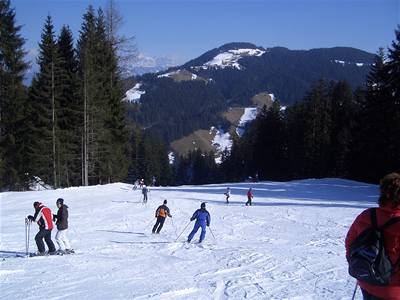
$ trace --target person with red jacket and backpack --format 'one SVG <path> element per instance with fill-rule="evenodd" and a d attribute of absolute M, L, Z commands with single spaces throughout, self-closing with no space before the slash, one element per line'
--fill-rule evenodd
<path fill-rule="evenodd" d="M 51 210 L 39 202 L 34 202 L 35 213 L 34 216 L 30 215 L 27 218 L 32 222 L 36 222 L 39 227 L 39 232 L 36 234 L 35 239 L 38 249 L 38 255 L 45 255 L 45 248 L 43 240 L 44 239 L 48 247 L 48 253 L 51 255 L 56 254 L 56 250 L 53 242 L 51 238 L 51 231 L 54 227 L 52 218 L 53 216 Z"/>
<path fill-rule="evenodd" d="M 357 281 L 362 291 L 364 300 L 400 300 L 400 266 L 398 265 L 400 261 L 400 221 L 383 229 L 384 235 L 384 248 L 393 266 L 394 264 L 394 271 L 391 276 L 389 284 L 384 286 L 374 285 L 361 280 Z M 380 183 L 380 194 L 378 202 L 379 206 L 376 210 L 376 218 L 377 226 L 379 227 L 396 217 L 400 217 L 400 174 L 392 173 L 385 176 Z M 355 220 L 348 231 L 345 242 L 347 260 L 350 259 L 351 246 L 358 236 L 372 226 L 371 215 L 371 209 L 367 209 L 362 212 Z"/>
<path fill-rule="evenodd" d="M 163 201 L 163 205 L 160 205 L 157 209 L 155 215 L 155 216 L 157 219 L 156 223 L 153 228 L 152 231 L 152 233 L 156 233 L 158 234 L 162 228 L 164 223 L 167 216 L 172 218 L 172 216 L 170 213 L 170 211 L 166 204 L 167 204 L 167 200 L 166 199 Z"/>

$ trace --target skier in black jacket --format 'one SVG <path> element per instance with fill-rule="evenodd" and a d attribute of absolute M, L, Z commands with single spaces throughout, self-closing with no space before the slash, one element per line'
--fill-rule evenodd
<path fill-rule="evenodd" d="M 56 225 L 58 230 L 55 238 L 59 246 L 59 248 L 58 252 L 62 254 L 67 254 L 75 252 L 71 249 L 71 248 L 69 240 L 67 236 L 68 222 L 68 207 L 65 203 L 64 205 L 64 201 L 62 198 L 58 198 L 56 202 L 57 208 L 58 206 L 58 211 L 56 215 L 53 215 L 53 220 L 56 221 Z"/>
<path fill-rule="evenodd" d="M 162 228 L 164 223 L 167 216 L 172 218 L 172 216 L 169 209 L 166 205 L 167 204 L 167 200 L 164 200 L 163 205 L 160 205 L 157 209 L 155 215 L 155 216 L 157 219 L 156 223 L 153 228 L 152 231 L 152 233 L 156 233 L 158 234 Z"/>

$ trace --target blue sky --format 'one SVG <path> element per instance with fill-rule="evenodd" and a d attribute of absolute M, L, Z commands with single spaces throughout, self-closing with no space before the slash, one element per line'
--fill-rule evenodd
<path fill-rule="evenodd" d="M 375 53 L 379 47 L 388 47 L 394 38 L 394 30 L 400 22 L 400 0 L 245 0 L 185 0 L 116 0 L 125 22 L 121 31 L 125 36 L 135 35 L 139 51 L 148 55 L 159 57 L 165 56 L 172 57 L 178 64 L 198 56 L 204 52 L 228 42 L 237 41 L 251 42 L 262 47 L 284 46 L 293 49 L 307 49 L 323 47 L 346 46 L 358 48 Z M 45 18 L 49 13 L 52 17 L 57 30 L 64 24 L 68 24 L 77 38 L 83 14 L 90 3 L 95 7 L 104 6 L 107 0 L 11 0 L 11 4 L 16 10 L 18 23 L 23 25 L 22 34 L 27 40 L 26 48 L 34 53 L 38 43 Z"/>

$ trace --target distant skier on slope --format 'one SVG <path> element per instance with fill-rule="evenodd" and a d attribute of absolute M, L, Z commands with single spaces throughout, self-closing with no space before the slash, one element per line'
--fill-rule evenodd
<path fill-rule="evenodd" d="M 43 240 L 43 237 L 48 247 L 49 252 L 50 256 L 56 254 L 56 250 L 53 242 L 51 238 L 51 231 L 53 228 L 52 213 L 50 209 L 46 207 L 40 202 L 34 202 L 33 205 L 35 209 L 35 213 L 33 217 L 32 215 L 27 216 L 27 219 L 32 222 L 36 222 L 39 227 L 39 232 L 36 234 L 35 239 L 38 249 L 38 255 L 45 255 L 45 248 Z"/>
<path fill-rule="evenodd" d="M 252 199 L 253 197 L 252 188 L 249 188 L 248 192 L 247 193 L 247 197 L 248 199 L 246 203 L 245 204 L 247 207 L 248 205 L 252 206 Z"/>
<path fill-rule="evenodd" d="M 143 199 L 143 203 L 147 203 L 148 198 L 148 194 L 149 190 L 147 186 L 145 185 L 144 184 L 142 189 Z"/>
<path fill-rule="evenodd" d="M 163 202 L 163 205 L 160 205 L 157 209 L 155 213 L 155 218 L 156 216 L 157 220 L 152 230 L 153 235 L 155 233 L 157 233 L 158 234 L 162 228 L 164 223 L 167 216 L 172 218 L 172 216 L 168 207 L 167 206 L 167 202 L 166 198 Z"/>
<path fill-rule="evenodd" d="M 65 203 L 64 205 L 64 201 L 62 198 L 58 198 L 56 202 L 56 206 L 58 207 L 58 211 L 56 215 L 53 215 L 53 219 L 56 223 L 57 229 L 58 230 L 55 238 L 59 246 L 59 248 L 58 252 L 61 254 L 67 254 L 74 253 L 74 252 L 71 248 L 69 240 L 67 236 L 68 222 L 68 207 Z"/>
<path fill-rule="evenodd" d="M 209 227 L 210 225 L 210 215 L 208 211 L 206 209 L 206 203 L 202 202 L 204 203 L 201 203 L 201 208 L 195 211 L 193 215 L 190 219 L 190 221 L 196 220 L 195 224 L 193 229 L 189 235 L 187 241 L 188 242 L 190 243 L 196 233 L 201 226 L 201 233 L 199 241 L 200 244 L 204 239 L 206 234 L 206 226 Z"/>
<path fill-rule="evenodd" d="M 226 197 L 226 203 L 229 204 L 229 200 L 231 192 L 229 187 L 227 187 L 227 189 L 225 193 L 224 194 Z"/>

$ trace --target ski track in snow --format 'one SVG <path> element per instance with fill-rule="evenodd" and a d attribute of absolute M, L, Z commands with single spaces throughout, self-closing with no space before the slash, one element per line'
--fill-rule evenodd
<path fill-rule="evenodd" d="M 54 190 L 0 194 L 1 227 L 0 254 L 0 299 L 226 299 L 351 299 L 355 282 L 347 273 L 347 266 L 344 253 L 344 239 L 352 220 L 364 209 L 375 205 L 377 197 L 377 186 L 337 179 L 309 180 L 301 181 L 222 184 L 200 186 L 160 187 L 151 188 L 147 205 L 141 203 L 141 190 L 133 191 L 131 185 L 120 183 L 100 186 L 78 187 Z M 70 209 L 70 228 L 68 234 L 76 254 L 70 255 L 26 258 L 13 256 L 18 253 L 25 253 L 24 216 L 33 213 L 32 202 L 42 201 L 56 213 L 55 200 L 62 196 Z M 207 201 L 207 208 L 211 214 L 211 229 L 216 237 L 215 241 L 209 230 L 203 245 L 196 244 L 199 236 L 199 231 L 190 245 L 184 242 L 193 226 L 193 221 L 177 241 L 177 237 L 188 223 L 192 214 L 203 201 Z M 167 198 L 173 219 L 167 218 L 160 235 L 151 235 L 151 229 L 154 224 L 154 210 Z M 252 186 L 255 196 L 252 207 L 244 207 L 246 190 Z M 36 251 L 34 236 L 37 231 L 36 224 L 32 224 L 30 239 L 30 251 Z M 229 205 L 225 204 L 224 192 L 227 186 L 231 187 L 232 194 Z M 359 290 L 356 299 L 362 299 Z"/>

